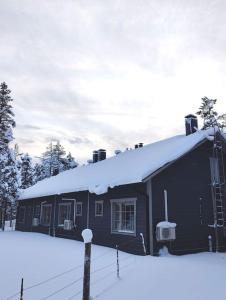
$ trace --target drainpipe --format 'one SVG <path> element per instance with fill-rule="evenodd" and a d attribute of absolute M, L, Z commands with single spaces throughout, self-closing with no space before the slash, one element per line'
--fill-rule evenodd
<path fill-rule="evenodd" d="M 88 192 L 87 205 L 87 228 L 89 228 L 89 207 L 90 201 L 89 194 L 89 190 Z"/>
<path fill-rule="evenodd" d="M 168 221 L 168 201 L 167 194 L 167 190 L 164 190 L 164 195 L 165 209 L 165 221 L 169 222 Z"/>
<path fill-rule="evenodd" d="M 57 197 L 55 194 L 54 199 L 54 205 L 53 210 L 54 208 L 53 222 L 52 228 L 53 230 L 53 237 L 57 236 L 56 235 L 55 233 L 56 227 L 55 221 L 56 211 L 56 203 Z"/>

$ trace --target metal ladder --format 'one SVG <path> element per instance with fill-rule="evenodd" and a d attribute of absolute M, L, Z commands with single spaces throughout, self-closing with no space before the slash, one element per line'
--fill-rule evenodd
<path fill-rule="evenodd" d="M 215 203 L 216 213 L 215 211 L 216 220 L 215 220 L 217 227 L 223 227 L 224 235 L 226 235 L 226 204 L 225 183 L 225 179 L 224 160 L 224 156 L 222 146 L 222 142 L 215 137 L 214 141 L 213 150 L 213 155 L 216 160 L 217 164 L 217 168 L 216 173 L 217 171 L 219 175 L 216 182 L 216 179 L 212 184 L 213 188 L 213 192 Z"/>

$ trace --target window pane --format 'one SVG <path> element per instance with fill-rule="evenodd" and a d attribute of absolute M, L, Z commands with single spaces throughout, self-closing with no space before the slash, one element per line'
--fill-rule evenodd
<path fill-rule="evenodd" d="M 40 218 L 40 209 L 41 209 L 40 205 L 36 205 L 35 207 L 34 214 L 34 218 Z"/>
<path fill-rule="evenodd" d="M 131 233 L 135 232 L 135 202 L 130 200 L 120 200 L 122 201 L 112 202 L 112 230 L 118 232 L 126 232 Z"/>
<path fill-rule="evenodd" d="M 63 204 L 59 204 L 59 212 L 58 221 L 58 225 L 62 225 L 64 224 L 64 220 L 70 220 L 70 211 L 71 205 L 70 203 L 67 203 Z"/>
<path fill-rule="evenodd" d="M 103 214 L 103 202 L 96 202 L 95 205 L 95 215 L 98 216 L 102 216 Z"/>
<path fill-rule="evenodd" d="M 42 211 L 41 222 L 43 225 L 49 225 L 51 220 L 51 205 L 43 205 L 42 207 Z"/>
<path fill-rule="evenodd" d="M 82 214 L 82 203 L 76 203 L 76 214 L 77 216 L 81 216 Z"/>

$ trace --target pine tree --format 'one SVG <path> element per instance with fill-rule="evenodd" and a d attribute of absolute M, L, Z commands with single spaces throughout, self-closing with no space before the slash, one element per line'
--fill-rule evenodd
<path fill-rule="evenodd" d="M 45 169 L 43 165 L 38 163 L 36 163 L 33 170 L 33 178 L 34 184 L 46 178 Z"/>
<path fill-rule="evenodd" d="M 216 126 L 220 128 L 220 129 L 224 128 L 224 122 L 223 124 L 224 115 L 222 115 L 218 116 L 218 114 L 214 109 L 214 107 L 217 101 L 217 99 L 209 99 L 208 97 L 204 97 L 200 100 L 202 100 L 202 102 L 198 112 L 197 111 L 197 115 L 200 115 L 204 122 L 202 130 L 203 129 L 205 129 Z"/>
<path fill-rule="evenodd" d="M 75 160 L 73 156 L 72 156 L 70 152 L 69 153 L 66 157 L 65 160 L 64 170 L 67 170 L 75 168 L 79 165 L 78 164 Z"/>
<path fill-rule="evenodd" d="M 51 142 L 50 144 L 47 148 L 46 152 L 43 155 L 42 160 L 42 164 L 45 170 L 45 174 L 47 178 L 48 177 L 56 175 L 64 170 L 64 158 L 65 152 L 64 147 L 60 144 L 59 140 L 54 146 Z"/>
<path fill-rule="evenodd" d="M 9 215 L 15 215 L 16 211 L 16 201 L 18 194 L 18 174 L 16 165 L 15 152 L 9 148 L 9 144 L 13 139 L 12 129 L 15 127 L 14 115 L 11 104 L 13 100 L 10 95 L 11 91 L 7 87 L 6 83 L 2 82 L 0 86 L 0 205 L 2 217 L 2 227 L 3 231 L 6 218 L 9 218 Z"/>
<path fill-rule="evenodd" d="M 33 174 L 32 161 L 31 157 L 27 154 L 25 154 L 21 156 L 21 189 L 25 189 L 33 185 Z"/>

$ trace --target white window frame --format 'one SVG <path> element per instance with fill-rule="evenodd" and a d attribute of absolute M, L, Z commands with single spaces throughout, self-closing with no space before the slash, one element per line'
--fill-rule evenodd
<path fill-rule="evenodd" d="M 111 233 L 114 234 L 131 235 L 136 236 L 136 202 L 137 198 L 124 198 L 120 199 L 111 199 Z M 126 204 L 124 203 L 133 204 L 134 206 L 134 226 L 133 224 L 134 230 L 132 231 L 123 229 L 115 230 L 113 227 L 113 220 L 114 222 L 113 215 L 113 207 L 114 203 L 121 204 Z M 120 222 L 122 222 L 122 215 L 120 215 Z M 122 226 L 122 224 L 119 225 Z"/>
<path fill-rule="evenodd" d="M 96 201 L 95 202 L 95 217 L 102 217 L 104 213 L 104 204 L 103 200 L 98 200 Z M 102 206 L 102 210 L 101 214 L 98 214 L 97 211 L 97 205 L 101 205 Z"/>
<path fill-rule="evenodd" d="M 26 206 L 19 206 L 19 214 L 18 218 L 20 215 L 20 210 L 23 209 L 23 217 L 22 221 L 19 221 L 18 219 L 18 223 L 24 224 L 25 222 L 26 210 Z"/>
<path fill-rule="evenodd" d="M 70 201 L 71 205 L 73 202 L 73 221 L 75 225 L 76 213 L 76 199 L 74 198 L 62 198 L 61 201 Z"/>
<path fill-rule="evenodd" d="M 80 202 L 76 202 L 76 214 L 75 212 L 76 216 L 82 216 L 83 205 L 82 204 L 84 203 Z M 81 211 L 78 215 L 77 209 L 78 205 L 82 206 L 81 207 Z"/>
<path fill-rule="evenodd" d="M 62 223 L 60 223 L 60 208 L 64 206 L 70 207 L 69 208 L 67 211 L 67 216 L 69 217 L 64 220 L 71 220 L 71 203 L 69 202 L 65 202 L 67 203 L 59 203 L 58 208 L 58 226 L 64 226 L 64 222 Z"/>
<path fill-rule="evenodd" d="M 40 222 L 42 226 L 50 226 L 51 222 L 52 208 L 52 204 L 41 204 L 41 209 L 40 218 Z M 43 223 L 42 218 L 43 218 L 42 213 L 43 215 L 43 208 L 46 207 L 50 207 L 51 208 L 50 211 L 50 221 L 47 225 L 47 223 Z"/>

